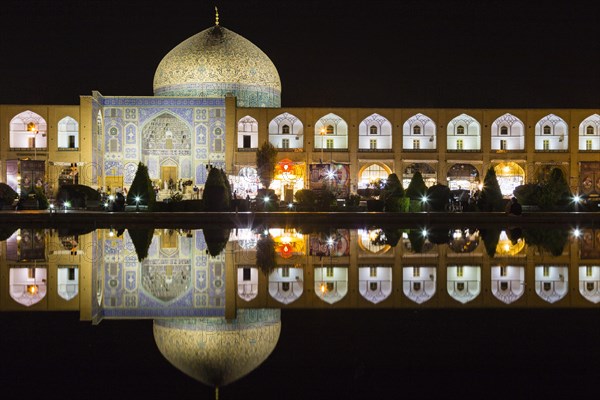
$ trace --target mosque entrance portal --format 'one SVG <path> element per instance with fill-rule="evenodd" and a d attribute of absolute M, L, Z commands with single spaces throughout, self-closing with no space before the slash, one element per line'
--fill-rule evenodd
<path fill-rule="evenodd" d="M 169 182 L 176 183 L 178 179 L 178 175 L 177 166 L 161 166 L 161 178 L 162 182 L 168 184 Z"/>

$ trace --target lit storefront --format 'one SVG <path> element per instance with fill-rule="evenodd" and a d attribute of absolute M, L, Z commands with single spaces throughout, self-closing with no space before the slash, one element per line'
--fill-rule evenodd
<path fill-rule="evenodd" d="M 494 169 L 501 192 L 503 196 L 508 197 L 512 196 L 514 189 L 518 186 L 522 185 L 525 181 L 525 172 L 521 166 L 515 162 L 501 162 L 494 167 Z"/>
<path fill-rule="evenodd" d="M 448 187 L 452 190 L 457 190 L 461 189 L 470 190 L 477 190 L 480 183 L 479 171 L 471 164 L 461 164 L 454 164 L 449 170 L 447 176 Z"/>
<path fill-rule="evenodd" d="M 276 164 L 274 174 L 274 178 L 270 186 L 270 187 L 280 199 L 290 203 L 294 201 L 294 194 L 299 190 L 304 189 L 305 169 L 305 163 L 301 162 L 294 162 L 289 159 L 283 159 Z"/>

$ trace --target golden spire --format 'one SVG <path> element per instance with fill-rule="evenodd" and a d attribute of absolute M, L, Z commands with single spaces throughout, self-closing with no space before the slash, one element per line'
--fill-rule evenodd
<path fill-rule="evenodd" d="M 215 5 L 215 14 L 216 12 L 215 19 L 215 25 L 218 26 L 219 24 L 219 16 L 218 9 Z"/>

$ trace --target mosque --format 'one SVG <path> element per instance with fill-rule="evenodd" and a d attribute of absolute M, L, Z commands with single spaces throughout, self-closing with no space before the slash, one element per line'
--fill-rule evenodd
<path fill-rule="evenodd" d="M 296 190 L 329 188 L 341 198 L 395 172 L 406 186 L 415 172 L 420 171 L 428 186 L 440 182 L 452 188 L 474 189 L 481 185 L 486 169 L 495 168 L 502 191 L 508 197 L 519 184 L 538 182 L 552 167 L 562 168 L 574 193 L 593 196 L 600 193 L 600 109 L 455 109 L 287 108 L 281 106 L 282 88 L 277 69 L 266 54 L 242 36 L 222 26 L 217 13 L 215 25 L 181 42 L 160 61 L 154 76 L 154 96 L 104 96 L 98 91 L 81 96 L 79 105 L 0 105 L 0 179 L 19 192 L 43 183 L 50 198 L 62 184 L 77 183 L 97 188 L 126 188 L 132 183 L 139 161 L 148 166 L 150 176 L 163 198 L 169 195 L 169 183 L 178 182 L 184 196 L 192 196 L 192 185 L 203 186 L 210 166 L 225 169 L 235 191 L 253 197 L 261 186 L 257 177 L 255 152 L 262 143 L 270 142 L 278 149 L 278 156 L 271 186 L 283 200 L 292 201 Z"/>

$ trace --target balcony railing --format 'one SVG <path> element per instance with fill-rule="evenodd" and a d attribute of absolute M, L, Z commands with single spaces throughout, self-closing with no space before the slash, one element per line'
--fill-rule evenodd
<path fill-rule="evenodd" d="M 48 148 L 46 147 L 39 147 L 35 148 L 29 147 L 11 147 L 10 146 L 9 151 L 29 151 L 33 152 L 36 151 L 40 152 L 44 152 L 48 151 Z"/>
<path fill-rule="evenodd" d="M 410 148 L 405 148 L 401 150 L 404 152 L 418 152 L 433 153 L 439 151 L 436 149 L 422 148 L 418 149 Z"/>
<path fill-rule="evenodd" d="M 324 152 L 348 152 L 348 149 L 346 148 L 342 149 L 338 148 L 323 148 L 325 149 L 317 148 L 313 148 L 313 152 L 319 152 L 323 151 Z"/>
<path fill-rule="evenodd" d="M 386 149 L 376 149 L 364 148 L 360 148 L 359 147 L 358 152 L 364 153 L 367 152 L 384 153 L 389 152 L 393 152 L 393 149 L 390 148 Z"/>
<path fill-rule="evenodd" d="M 79 148 L 77 147 L 58 147 L 58 151 L 79 151 Z"/>
<path fill-rule="evenodd" d="M 538 153 L 566 153 L 570 151 L 567 149 L 550 149 L 544 150 L 546 149 L 535 149 L 534 151 Z"/>
<path fill-rule="evenodd" d="M 238 147 L 237 151 L 240 152 L 255 152 L 259 149 L 257 148 L 240 148 Z"/>
<path fill-rule="evenodd" d="M 448 149 L 445 151 L 455 153 L 479 153 L 483 151 L 480 149 Z"/>

